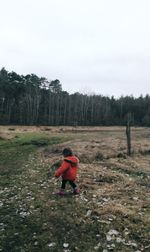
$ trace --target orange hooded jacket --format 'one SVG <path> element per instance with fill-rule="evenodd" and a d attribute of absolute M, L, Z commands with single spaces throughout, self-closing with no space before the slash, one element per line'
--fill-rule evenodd
<path fill-rule="evenodd" d="M 54 175 L 55 177 L 59 177 L 61 175 L 63 179 L 73 181 L 75 180 L 77 176 L 78 166 L 79 161 L 77 157 L 75 156 L 67 156 L 69 157 L 65 157 L 64 160 L 62 164 L 55 173 Z"/>

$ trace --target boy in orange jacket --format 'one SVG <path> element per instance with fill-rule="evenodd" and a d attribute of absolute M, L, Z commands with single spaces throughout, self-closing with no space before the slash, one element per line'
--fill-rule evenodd
<path fill-rule="evenodd" d="M 62 182 L 60 191 L 57 193 L 60 195 L 64 195 L 66 184 L 68 182 L 69 182 L 73 190 L 74 195 L 75 194 L 79 194 L 79 191 L 76 184 L 75 185 L 75 180 L 77 176 L 78 167 L 79 161 L 77 157 L 73 155 L 73 153 L 71 149 L 69 148 L 65 148 L 62 153 L 64 157 L 64 160 L 62 164 L 55 173 L 54 177 L 55 176 L 57 178 L 60 176 L 62 176 Z"/>

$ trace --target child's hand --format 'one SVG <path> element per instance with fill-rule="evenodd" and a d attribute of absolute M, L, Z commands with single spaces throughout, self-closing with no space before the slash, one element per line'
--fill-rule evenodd
<path fill-rule="evenodd" d="M 56 178 L 60 177 L 57 175 L 57 171 L 54 175 L 55 179 Z"/>

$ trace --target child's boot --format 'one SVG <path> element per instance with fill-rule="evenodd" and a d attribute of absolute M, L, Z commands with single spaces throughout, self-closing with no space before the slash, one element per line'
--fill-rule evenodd
<path fill-rule="evenodd" d="M 64 196 L 65 194 L 65 190 L 64 189 L 60 189 L 60 191 L 56 193 L 58 194 L 56 195 Z"/>
<path fill-rule="evenodd" d="M 79 189 L 78 188 L 74 188 L 73 193 L 74 194 L 76 195 L 79 194 Z"/>

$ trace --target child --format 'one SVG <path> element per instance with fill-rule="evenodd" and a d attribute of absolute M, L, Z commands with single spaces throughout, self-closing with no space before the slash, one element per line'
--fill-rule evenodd
<path fill-rule="evenodd" d="M 64 160 L 62 164 L 55 173 L 55 175 L 54 176 L 58 178 L 61 174 L 62 178 L 62 183 L 60 191 L 57 193 L 60 195 L 64 195 L 66 184 L 68 182 L 69 182 L 73 190 L 74 195 L 75 194 L 79 194 L 79 191 L 75 183 L 75 180 L 77 176 L 78 166 L 79 161 L 77 157 L 73 155 L 73 153 L 71 149 L 69 148 L 65 148 L 62 153 L 64 157 Z"/>

